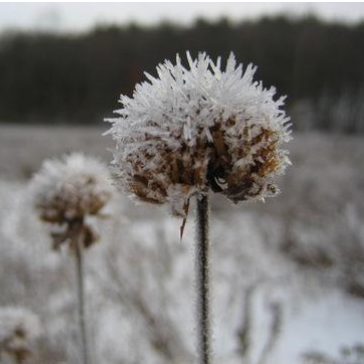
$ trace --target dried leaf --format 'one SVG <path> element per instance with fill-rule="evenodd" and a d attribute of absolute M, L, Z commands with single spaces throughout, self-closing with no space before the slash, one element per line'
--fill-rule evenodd
<path fill-rule="evenodd" d="M 183 207 L 183 209 L 185 213 L 185 218 L 183 218 L 182 223 L 180 229 L 180 241 L 182 241 L 184 231 L 187 220 L 189 209 L 190 199 L 188 199 L 188 200 Z"/>

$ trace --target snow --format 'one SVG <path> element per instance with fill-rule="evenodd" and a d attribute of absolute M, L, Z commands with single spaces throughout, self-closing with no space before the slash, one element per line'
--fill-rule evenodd
<path fill-rule="evenodd" d="M 317 350 L 319 347 L 323 353 L 329 356 L 336 357 L 339 352 L 338 348 L 357 343 L 362 342 L 364 322 L 364 306 L 362 301 L 354 298 L 346 297 L 340 291 L 326 291 L 324 288 L 325 295 L 318 298 L 300 308 L 292 308 L 288 314 L 287 319 L 288 323 L 283 333 L 274 355 L 271 360 L 275 363 L 293 363 L 297 358 L 297 353 L 307 352 Z M 307 340 L 301 340 L 302 337 Z"/>
<path fill-rule="evenodd" d="M 264 350 L 270 347 L 265 363 L 284 364 L 301 363 L 303 354 L 310 352 L 320 352 L 334 358 L 339 357 L 341 349 L 364 341 L 364 298 L 353 294 L 352 285 L 362 279 L 364 235 L 362 224 L 364 214 L 363 165 L 364 144 L 361 138 L 315 135 L 298 135 L 291 144 L 292 167 L 280 182 L 282 194 L 275 199 L 262 204 L 231 205 L 223 198 L 212 196 L 212 216 L 211 220 L 213 343 L 216 362 L 227 364 L 264 364 Z M 190 364 L 194 362 L 195 346 L 194 241 L 193 202 L 182 243 L 179 237 L 180 220 L 172 218 L 164 208 L 145 205 L 135 205 L 117 194 L 104 211 L 107 218 L 94 221 L 102 240 L 87 251 L 86 262 L 87 315 L 90 325 L 95 363 Z M 73 364 L 78 362 L 74 263 L 68 253 L 52 253 L 47 232 L 36 216 L 28 198 L 28 181 L 20 178 L 21 163 L 9 163 L 4 154 L 6 147 L 0 142 L 0 202 L 0 306 L 22 306 L 34 312 L 42 321 L 42 335 L 38 340 L 36 364 L 61 363 Z M 43 157 L 50 155 L 53 145 L 47 136 L 34 147 L 39 149 L 29 161 L 32 170 L 39 169 Z M 242 341 L 239 333 L 246 327 L 246 317 L 250 320 L 248 331 L 248 349 L 245 357 L 241 355 Z M 102 154 L 104 146 L 95 142 L 85 151 L 94 155 Z M 271 334 L 274 321 L 279 322 L 277 335 Z M 92 132 L 79 130 L 78 139 Z M 321 249 L 328 257 L 318 259 Z M 93 131 L 96 142 L 101 132 Z M 0 141 L 7 136 L 0 129 Z M 76 140 L 77 132 L 69 131 Z"/>

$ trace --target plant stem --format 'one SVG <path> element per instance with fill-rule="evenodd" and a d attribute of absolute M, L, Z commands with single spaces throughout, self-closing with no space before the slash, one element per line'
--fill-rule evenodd
<path fill-rule="evenodd" d="M 83 253 L 83 235 L 81 232 L 77 238 L 76 237 L 75 252 L 76 263 L 77 281 L 78 309 L 80 332 L 82 343 L 82 360 L 83 364 L 89 364 L 90 362 L 88 356 L 88 347 L 85 314 L 84 286 L 84 277 L 83 256 L 82 251 Z"/>
<path fill-rule="evenodd" d="M 198 338 L 198 346 L 199 364 L 211 364 L 210 341 L 210 311 L 209 288 L 209 216 L 209 199 L 207 195 L 197 197 L 197 228 L 196 235 L 197 239 L 196 244 L 196 258 L 197 288 L 197 293 L 198 297 L 197 302 L 198 326 L 197 330 Z"/>

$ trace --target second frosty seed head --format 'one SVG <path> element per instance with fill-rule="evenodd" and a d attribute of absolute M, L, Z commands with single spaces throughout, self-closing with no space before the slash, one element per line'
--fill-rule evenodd
<path fill-rule="evenodd" d="M 64 156 L 60 159 L 56 159 L 46 160 L 43 164 L 41 170 L 34 176 L 32 186 L 35 206 L 42 220 L 53 223 L 64 223 L 85 217 L 87 215 L 96 215 L 110 199 L 112 194 L 113 189 L 108 180 L 108 169 L 97 160 L 91 157 L 87 157 L 80 153 L 74 153 Z"/>
<path fill-rule="evenodd" d="M 78 236 L 82 231 L 84 247 L 90 247 L 97 239 L 97 235 L 92 228 L 84 219 L 91 215 L 99 216 L 101 210 L 108 203 L 112 196 L 113 192 L 113 188 L 109 182 L 109 173 L 107 167 L 97 160 L 79 153 L 73 153 L 64 156 L 60 159 L 46 160 L 43 164 L 41 169 L 34 177 L 31 186 L 31 191 L 33 198 L 33 202 L 40 219 L 57 227 L 64 227 L 61 231 L 57 229 L 51 233 L 53 240 L 53 247 L 57 249 L 68 241 L 70 248 L 75 249 L 76 236 Z"/>
<path fill-rule="evenodd" d="M 137 85 L 132 98 L 121 96 L 123 108 L 115 112 L 120 116 L 110 120 L 113 124 L 109 132 L 117 143 L 114 153 L 114 171 L 120 179 L 122 187 L 127 193 L 143 201 L 157 204 L 170 203 L 174 215 L 186 217 L 189 201 L 193 194 L 206 194 L 209 189 L 217 193 L 221 193 L 234 202 L 250 200 L 260 200 L 274 195 L 279 191 L 272 180 L 275 176 L 282 173 L 289 162 L 287 151 L 281 148 L 282 143 L 289 141 L 290 136 L 288 119 L 282 109 L 284 98 L 274 100 L 275 88 L 264 89 L 261 82 L 252 81 L 256 68 L 250 65 L 244 71 L 242 65 L 237 65 L 233 54 L 228 58 L 226 68 L 222 70 L 220 58 L 215 64 L 205 53 L 200 53 L 196 61 L 187 53 L 189 68 L 185 68 L 177 55 L 175 66 L 169 60 L 157 67 L 158 79 L 146 74 L 149 81 Z"/>

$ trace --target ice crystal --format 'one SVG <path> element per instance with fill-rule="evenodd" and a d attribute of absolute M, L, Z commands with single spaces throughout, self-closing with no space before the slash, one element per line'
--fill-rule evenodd
<path fill-rule="evenodd" d="M 0 354 L 6 354 L 15 358 L 19 362 L 20 362 L 32 354 L 31 346 L 32 342 L 39 337 L 40 331 L 40 325 L 38 317 L 28 310 L 18 307 L 4 307 L 0 309 Z"/>
<path fill-rule="evenodd" d="M 60 159 L 46 160 L 43 164 L 40 171 L 34 176 L 31 186 L 31 192 L 33 196 L 35 207 L 41 219 L 46 222 L 61 225 L 64 229 L 60 229 L 52 234 L 54 241 L 54 246 L 57 247 L 69 238 L 83 230 L 85 246 L 91 245 L 96 239 L 96 234 L 91 227 L 86 224 L 85 219 L 88 215 L 97 215 L 104 206 L 110 199 L 113 192 L 113 188 L 109 180 L 109 173 L 107 167 L 96 159 L 87 157 L 80 153 L 74 153 L 69 155 L 64 156 Z"/>
<path fill-rule="evenodd" d="M 226 68 L 222 69 L 220 57 L 215 64 L 205 53 L 200 53 L 195 60 L 187 53 L 189 69 L 183 66 L 177 54 L 175 66 L 168 60 L 157 67 L 158 79 L 146 73 L 148 81 L 137 85 L 132 98 L 121 96 L 122 109 L 115 112 L 120 116 L 109 120 L 113 125 L 109 131 L 116 143 L 113 162 L 114 170 L 120 181 L 123 190 L 143 201 L 159 204 L 170 202 L 174 215 L 186 217 L 190 197 L 195 194 L 204 194 L 210 189 L 215 192 L 224 194 L 234 202 L 250 200 L 260 200 L 276 194 L 278 190 L 273 181 L 274 176 L 282 173 L 289 162 L 287 151 L 282 149 L 281 144 L 290 140 L 289 119 L 281 108 L 284 104 L 284 97 L 274 100 L 275 88 L 264 89 L 261 82 L 252 81 L 256 68 L 250 64 L 244 70 L 242 64 L 237 64 L 233 54 L 228 58 Z"/>

